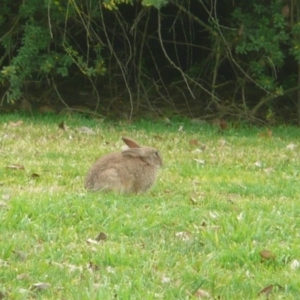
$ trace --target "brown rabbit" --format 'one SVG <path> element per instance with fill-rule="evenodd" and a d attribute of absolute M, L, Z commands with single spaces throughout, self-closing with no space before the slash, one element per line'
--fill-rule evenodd
<path fill-rule="evenodd" d="M 162 159 L 157 149 L 140 145 L 132 139 L 123 137 L 121 138 L 129 148 L 121 152 L 108 154 L 98 159 L 88 172 L 85 181 L 85 188 L 91 191 L 104 190 L 109 191 L 107 190 L 123 193 L 136 193 L 145 192 L 154 184 L 157 174 L 158 169 L 162 166 Z"/>

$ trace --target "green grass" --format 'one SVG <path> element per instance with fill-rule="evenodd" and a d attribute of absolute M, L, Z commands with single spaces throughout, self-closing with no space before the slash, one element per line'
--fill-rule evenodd
<path fill-rule="evenodd" d="M 298 299 L 300 288 L 300 269 L 291 269 L 292 260 L 300 260 L 299 147 L 293 150 L 285 148 L 292 143 L 299 145 L 299 128 L 283 127 L 274 128 L 272 139 L 259 136 L 264 129 L 243 127 L 229 130 L 220 136 L 215 127 L 191 124 L 188 120 L 176 120 L 168 126 L 163 122 L 141 121 L 130 125 L 95 121 L 77 117 L 43 117 L 28 118 L 24 116 L 10 115 L 1 117 L 0 124 L 0 234 L 0 290 L 10 299 L 193 299 L 192 293 L 200 288 L 206 291 L 215 299 L 257 299 L 260 290 L 271 284 L 281 285 L 270 292 L 270 299 Z M 165 162 L 156 183 L 152 190 L 142 195 L 118 195 L 111 193 L 87 193 L 83 187 L 83 181 L 89 167 L 99 156 L 120 149 L 122 145 L 121 135 L 131 136 L 142 144 L 159 148 Z M 264 249 L 272 251 L 277 257 L 273 260 L 262 261 L 259 252 Z M 107 239 L 96 244 L 87 242 L 88 238 L 94 240 L 101 231 L 107 234 Z M 89 135 L 75 131 L 81 126 L 87 126 L 95 131 L 96 135 Z M 51 287 L 38 291 L 31 287 L 38 282 L 50 283 Z M 58 128 L 58 124 L 64 119 L 69 127 L 66 132 Z M 12 164 L 24 165 L 24 170 L 6 168 Z M 21 120 L 25 123 L 15 128 L 8 122 Z M 191 145 L 190 140 L 198 140 L 200 145 Z M 206 147 L 204 151 L 199 151 L 203 143 Z M 182 124 L 184 132 L 177 131 Z"/>

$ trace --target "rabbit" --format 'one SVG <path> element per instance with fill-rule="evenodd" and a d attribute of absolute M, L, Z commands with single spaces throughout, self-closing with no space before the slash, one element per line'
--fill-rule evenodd
<path fill-rule="evenodd" d="M 163 164 L 161 156 L 158 150 L 154 148 L 145 146 L 141 146 L 135 141 L 129 138 L 123 137 L 121 138 L 129 148 L 121 152 L 108 154 L 98 159 L 89 170 L 85 180 L 85 188 L 90 191 L 96 191 L 100 190 L 107 191 L 113 191 L 119 193 L 142 193 L 147 191 L 154 184 L 158 170 Z"/>

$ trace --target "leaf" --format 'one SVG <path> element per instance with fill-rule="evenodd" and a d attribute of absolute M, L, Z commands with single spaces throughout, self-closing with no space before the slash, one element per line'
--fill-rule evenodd
<path fill-rule="evenodd" d="M 6 167 L 10 169 L 25 170 L 24 166 L 20 164 L 11 164 Z"/>
<path fill-rule="evenodd" d="M 190 240 L 190 232 L 186 231 L 183 231 L 175 233 L 175 235 L 176 237 L 181 239 L 181 240 L 186 242 L 186 241 Z"/>
<path fill-rule="evenodd" d="M 47 283 L 40 282 L 36 283 L 31 286 L 31 290 L 33 290 L 40 291 L 45 290 L 51 287 L 51 284 Z"/>
<path fill-rule="evenodd" d="M 23 124 L 23 122 L 24 121 L 20 120 L 16 122 L 14 122 L 10 121 L 9 124 L 9 126 L 13 127 L 17 127 Z"/>
<path fill-rule="evenodd" d="M 90 238 L 89 237 L 86 241 L 87 244 L 89 245 L 93 245 L 98 244 L 98 241 Z"/>
<path fill-rule="evenodd" d="M 107 234 L 103 233 L 105 232 L 100 232 L 96 238 L 96 241 L 103 241 L 107 239 Z"/>
<path fill-rule="evenodd" d="M 262 162 L 260 161 L 256 161 L 254 164 L 256 167 L 261 168 L 262 166 Z"/>
<path fill-rule="evenodd" d="M 16 279 L 19 280 L 29 280 L 31 278 L 29 274 L 27 273 L 22 273 L 18 275 L 17 275 Z"/>
<path fill-rule="evenodd" d="M 211 295 L 206 291 L 202 289 L 198 289 L 194 294 L 194 296 L 201 299 L 210 298 L 211 298 Z"/>
<path fill-rule="evenodd" d="M 40 177 L 40 175 L 36 173 L 33 173 L 29 176 L 32 178 L 36 178 Z"/>
<path fill-rule="evenodd" d="M 89 262 L 88 267 L 88 269 L 95 271 L 97 271 L 101 268 L 100 267 L 92 262 Z"/>
<path fill-rule="evenodd" d="M 203 164 L 205 164 L 205 160 L 197 159 L 192 159 L 195 161 L 199 164 L 205 165 Z"/>
<path fill-rule="evenodd" d="M 189 144 L 192 145 L 197 146 L 199 143 L 199 141 L 195 139 L 193 139 L 189 141 Z"/>
<path fill-rule="evenodd" d="M 63 121 L 59 123 L 58 126 L 58 127 L 64 131 L 66 131 L 66 129 L 67 129 L 64 121 Z"/>
<path fill-rule="evenodd" d="M 258 296 L 263 295 L 268 299 L 269 295 L 272 291 L 274 291 L 275 288 L 277 288 L 277 290 L 283 290 L 283 287 L 281 285 L 277 284 L 271 284 L 267 286 L 258 292 Z"/>
<path fill-rule="evenodd" d="M 13 251 L 13 252 L 19 260 L 24 261 L 26 260 L 28 255 L 26 255 L 28 254 L 22 251 L 16 250 Z"/>
<path fill-rule="evenodd" d="M 263 251 L 259 251 L 261 252 L 259 253 L 262 259 L 267 260 L 273 260 L 277 257 L 276 256 L 272 251 L 268 250 L 261 250 Z"/>
<path fill-rule="evenodd" d="M 258 292 L 258 296 L 264 294 L 267 298 L 268 296 L 272 291 L 274 286 L 275 285 L 271 284 L 269 285 Z"/>
<path fill-rule="evenodd" d="M 273 133 L 272 132 L 269 128 L 265 128 L 267 129 L 263 132 L 259 133 L 259 136 L 262 137 L 267 138 L 271 138 Z"/>
<path fill-rule="evenodd" d="M 294 150 L 298 147 L 296 146 L 298 145 L 291 143 L 285 147 L 287 148 L 285 149 L 290 150 Z"/>
<path fill-rule="evenodd" d="M 294 259 L 295 260 L 292 260 L 290 264 L 290 268 L 293 270 L 299 269 L 300 267 L 300 262 L 298 260 Z"/>
<path fill-rule="evenodd" d="M 84 126 L 77 128 L 77 132 L 85 133 L 86 134 L 91 135 L 95 135 L 96 133 L 91 129 L 85 126 Z"/>
<path fill-rule="evenodd" d="M 166 283 L 170 283 L 171 282 L 171 278 L 164 276 L 163 276 L 161 280 L 161 283 L 166 284 Z"/>
<path fill-rule="evenodd" d="M 181 125 L 178 130 L 178 132 L 183 132 L 184 128 L 182 125 Z"/>
<path fill-rule="evenodd" d="M 6 201 L 10 200 L 11 196 L 8 194 L 3 194 L 2 196 L 2 200 Z"/>

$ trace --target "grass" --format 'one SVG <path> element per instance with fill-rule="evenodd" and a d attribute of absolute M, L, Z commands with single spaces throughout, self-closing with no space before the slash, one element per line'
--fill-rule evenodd
<path fill-rule="evenodd" d="M 270 139 L 259 135 L 265 129 L 242 127 L 238 129 L 231 129 L 220 135 L 214 127 L 192 124 L 187 120 L 176 120 L 168 126 L 163 122 L 143 121 L 129 125 L 95 121 L 77 117 L 42 117 L 29 118 L 17 115 L 1 116 L 0 151 L 0 256 L 0 290 L 2 297 L 9 299 L 189 299 L 200 297 L 199 289 L 206 291 L 215 299 L 257 299 L 259 291 L 273 283 L 274 288 L 262 293 L 261 298 L 278 299 L 298 299 L 300 290 L 298 261 L 300 261 L 299 148 L 291 149 L 286 148 L 291 144 L 299 145 L 299 129 L 292 127 L 278 127 L 273 129 L 273 135 Z M 164 159 L 164 166 L 156 183 L 152 190 L 142 195 L 118 195 L 111 193 L 87 193 L 83 187 L 84 177 L 89 167 L 100 155 L 121 149 L 121 135 L 133 137 L 141 143 L 159 148 Z M 96 135 L 89 135 L 75 130 L 85 125 L 95 131 Z M 271 251 L 275 258 L 263 259 L 260 254 L 263 249 Z M 107 239 L 96 244 L 95 240 L 100 231 L 107 235 Z M 59 129 L 58 124 L 64 119 L 69 127 L 66 131 Z M 6 168 L 12 164 L 23 165 L 25 170 Z M 51 284 L 35 288 L 34 284 L 39 282 Z M 12 123 L 22 119 L 23 124 L 14 127 Z M 178 132 L 180 125 L 185 130 Z"/>

